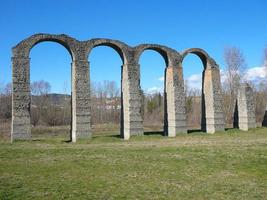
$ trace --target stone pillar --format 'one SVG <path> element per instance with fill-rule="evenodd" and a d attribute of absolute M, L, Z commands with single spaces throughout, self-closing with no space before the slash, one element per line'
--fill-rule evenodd
<path fill-rule="evenodd" d="M 29 70 L 30 66 L 30 59 L 27 57 L 13 57 L 12 60 L 12 116 L 11 139 L 12 142 L 15 139 L 26 139 L 31 137 L 30 109 L 31 100 L 30 89 L 30 74 Z"/>
<path fill-rule="evenodd" d="M 187 131 L 185 101 L 184 83 L 183 76 L 182 67 L 172 67 L 170 66 L 166 68 L 165 73 L 165 96 L 166 94 L 165 103 L 165 111 L 164 130 L 165 134 L 169 137 L 175 137 L 177 133 L 186 133 Z"/>
<path fill-rule="evenodd" d="M 246 131 L 250 128 L 255 128 L 256 126 L 255 107 L 255 101 L 252 88 L 248 85 L 250 84 L 242 84 L 239 89 L 238 92 L 237 98 L 238 112 L 238 125 L 239 129 Z"/>
<path fill-rule="evenodd" d="M 203 70 L 202 87 L 202 120 L 201 125 L 202 131 L 206 131 L 208 133 L 214 133 L 217 131 L 223 131 L 224 129 L 224 124 L 223 103 L 223 99 L 221 89 L 220 76 L 220 72 L 219 68 L 208 62 L 206 67 L 204 71 Z"/>
<path fill-rule="evenodd" d="M 125 140 L 129 139 L 131 135 L 142 135 L 143 133 L 143 123 L 141 115 L 141 106 L 140 73 L 140 66 L 137 64 L 124 64 L 122 67 L 122 85 L 121 83 L 122 92 L 121 97 L 122 95 L 122 113 L 123 111 L 121 118 L 121 135 Z"/>
<path fill-rule="evenodd" d="M 72 67 L 72 129 L 71 138 L 72 142 L 77 142 L 75 141 L 79 138 L 86 138 L 91 137 L 91 125 L 90 121 L 91 119 L 90 105 L 91 103 L 90 98 L 90 94 L 89 67 L 89 62 L 85 59 L 83 60 L 73 60 Z"/>
<path fill-rule="evenodd" d="M 267 105 L 266 105 L 264 118 L 263 119 L 262 125 L 263 127 L 267 127 Z"/>

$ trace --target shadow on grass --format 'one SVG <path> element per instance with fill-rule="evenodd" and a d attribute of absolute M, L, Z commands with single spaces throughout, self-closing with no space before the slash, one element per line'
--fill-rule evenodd
<path fill-rule="evenodd" d="M 68 140 L 64 140 L 61 142 L 66 143 L 71 143 L 73 141 L 70 139 L 66 139 Z"/>
<path fill-rule="evenodd" d="M 203 131 L 200 129 L 190 129 L 186 132 L 189 134 L 205 134 L 208 132 Z M 230 127 L 226 127 L 224 131 L 216 131 L 216 133 L 222 132 L 226 132 L 230 133 L 235 132 L 239 132 L 239 129 Z"/>
<path fill-rule="evenodd" d="M 105 137 L 119 138 L 122 138 L 121 135 L 115 134 L 113 135 L 105 135 Z"/>
<path fill-rule="evenodd" d="M 187 131 L 188 134 L 197 133 L 203 133 L 201 129 L 191 129 Z"/>
<path fill-rule="evenodd" d="M 164 136 L 164 131 L 148 131 L 144 132 L 144 135 L 159 135 Z"/>

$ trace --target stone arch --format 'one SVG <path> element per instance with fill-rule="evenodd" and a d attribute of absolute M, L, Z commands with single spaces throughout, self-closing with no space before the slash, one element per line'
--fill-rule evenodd
<path fill-rule="evenodd" d="M 181 53 L 181 62 L 183 62 L 183 60 L 187 55 L 191 53 L 191 54 L 195 54 L 196 55 L 201 59 L 204 69 L 206 69 L 206 68 L 211 66 L 207 64 L 211 59 L 207 52 L 202 49 L 198 48 L 189 48 L 191 49 L 187 49 Z"/>
<path fill-rule="evenodd" d="M 184 123 L 177 122 L 180 120 L 175 120 L 179 114 L 180 116 L 178 103 L 182 105 L 183 98 L 178 99 L 178 95 L 181 94 L 183 97 L 183 84 L 179 84 L 179 81 L 182 77 L 178 74 L 180 74 L 180 69 L 178 69 L 178 64 L 180 60 L 180 54 L 176 51 L 172 49 L 165 46 L 154 44 L 142 44 L 134 47 L 135 51 L 135 62 L 138 67 L 138 71 L 140 71 L 139 61 L 142 53 L 146 50 L 151 50 L 155 51 L 160 54 L 163 58 L 165 62 L 164 79 L 164 135 L 171 137 L 175 136 L 177 132 L 184 132 L 185 125 L 180 125 Z M 141 90 L 140 81 L 139 83 L 139 90 Z M 140 77 L 137 78 L 140 79 Z"/>
<path fill-rule="evenodd" d="M 202 74 L 202 109 L 201 126 L 201 130 L 209 133 L 213 133 L 219 130 L 224 130 L 224 117 L 223 112 L 222 97 L 220 77 L 220 72 L 219 67 L 215 61 L 209 56 L 207 52 L 202 49 L 198 48 L 191 48 L 186 50 L 181 53 L 181 61 L 180 65 L 182 66 L 183 59 L 190 53 L 197 55 L 201 60 L 204 68 Z"/>
<path fill-rule="evenodd" d="M 30 129 L 30 78 L 29 74 L 30 64 L 29 54 L 31 49 L 38 43 L 46 41 L 50 41 L 58 43 L 64 46 L 70 54 L 72 59 L 72 131 L 71 138 L 74 143 L 77 137 L 87 137 L 91 135 L 90 122 L 91 113 L 90 112 L 90 86 L 88 57 L 92 49 L 97 46 L 107 46 L 113 48 L 120 56 L 123 62 L 122 71 L 122 96 L 122 135 L 125 139 L 129 139 L 131 135 L 143 134 L 143 128 L 140 113 L 140 74 L 139 59 L 142 52 L 148 49 L 158 52 L 164 59 L 166 65 L 165 72 L 165 91 L 167 95 L 167 116 L 166 120 L 167 124 L 167 135 L 171 137 L 175 136 L 177 132 L 183 132 L 186 130 L 185 113 L 185 99 L 182 66 L 182 62 L 185 56 L 190 53 L 196 54 L 201 59 L 204 66 L 202 88 L 205 101 L 205 130 L 210 133 L 224 129 L 224 119 L 222 111 L 222 98 L 220 80 L 220 72 L 219 67 L 216 63 L 204 50 L 196 48 L 187 49 L 181 54 L 174 50 L 165 46 L 154 44 L 142 44 L 135 47 L 131 47 L 124 43 L 117 40 L 105 39 L 94 39 L 81 42 L 66 35 L 40 34 L 36 34 L 22 41 L 12 49 L 13 54 L 12 61 L 12 100 L 12 123 L 11 140 L 18 139 L 29 138 L 31 134 Z"/>
<path fill-rule="evenodd" d="M 13 97 L 12 106 L 12 122 L 11 141 L 15 139 L 27 138 L 31 137 L 30 110 L 31 99 L 30 86 L 30 60 L 29 56 L 32 48 L 39 43 L 47 41 L 55 42 L 65 47 L 70 54 L 72 61 L 79 59 L 80 50 L 80 43 L 76 40 L 66 35 L 40 34 L 35 34 L 26 39 L 22 41 L 12 49 L 13 54 L 12 61 L 12 99 Z M 76 139 L 76 124 L 78 122 L 76 112 L 77 114 L 77 108 L 75 104 L 78 101 L 75 99 L 77 90 L 75 86 L 76 85 L 77 75 L 76 65 L 72 62 L 72 77 L 74 84 L 72 82 L 72 131 L 71 138 L 75 143 Z M 75 127 L 75 131 L 74 132 L 73 127 Z"/>
<path fill-rule="evenodd" d="M 141 69 L 140 60 L 142 55 L 145 51 L 150 50 L 157 53 L 164 61 L 164 65 L 165 63 L 163 74 L 164 74 L 164 82 L 165 81 L 166 77 L 165 76 L 165 69 L 167 68 L 170 61 L 169 60 L 168 52 L 163 46 L 152 44 L 142 44 L 135 47 L 135 61 L 138 67 L 139 75 L 139 81 L 138 85 L 140 92 L 140 96 L 141 94 L 142 89 L 141 84 L 141 77 L 142 77 L 141 73 Z M 166 129 L 167 119 L 166 120 L 167 112 L 166 113 L 167 106 L 166 99 L 165 82 L 164 83 L 163 86 L 164 89 L 163 94 L 164 104 L 164 108 L 163 113 L 164 111 L 163 126 L 163 132 Z M 142 116 L 142 127 L 144 123 L 144 118 Z M 141 106 L 140 109 L 141 111 Z"/>
<path fill-rule="evenodd" d="M 136 62 L 138 63 L 140 59 L 141 54 L 146 50 L 151 50 L 155 51 L 160 54 L 163 58 L 165 62 L 166 67 L 167 67 L 171 65 L 175 62 L 174 55 L 176 54 L 177 57 L 178 53 L 178 52 L 165 46 L 154 44 L 142 44 L 135 47 L 134 48 L 136 53 L 135 58 Z"/>
<path fill-rule="evenodd" d="M 79 42 L 67 35 L 61 34 L 62 35 L 46 34 L 36 34 L 29 37 L 22 41 L 14 47 L 12 48 L 13 56 L 16 57 L 21 57 L 28 58 L 30 54 L 31 49 L 36 45 L 39 43 L 48 41 L 57 43 L 65 47 L 71 56 L 72 60 L 75 58 L 75 43 L 77 42 Z"/>
<path fill-rule="evenodd" d="M 129 104 L 123 96 L 124 96 L 124 92 L 125 78 L 123 78 L 125 69 L 127 65 L 130 61 L 129 56 L 130 47 L 121 41 L 108 39 L 102 38 L 95 38 L 97 39 L 92 39 L 85 42 L 85 47 L 86 60 L 88 60 L 91 52 L 93 48 L 100 46 L 104 46 L 109 47 L 116 51 L 120 57 L 122 62 L 121 71 L 121 117 L 120 132 L 121 136 L 125 139 L 128 139 L 128 136 L 125 136 L 126 131 L 124 131 L 124 127 L 128 126 L 125 124 L 129 124 L 124 119 L 124 110 L 129 110 Z M 90 63 L 88 66 L 90 72 Z M 126 94 L 128 92 L 129 88 L 127 88 Z M 91 108 L 91 104 L 90 102 L 90 106 Z M 90 81 L 90 76 L 89 79 Z"/>
<path fill-rule="evenodd" d="M 93 48 L 100 46 L 105 46 L 110 47 L 116 51 L 119 55 L 121 59 L 123 64 L 124 64 L 128 63 L 129 57 L 128 52 L 130 47 L 126 44 L 122 42 L 117 40 L 113 40 L 104 38 L 95 38 L 97 39 L 92 39 L 85 42 L 86 45 L 85 46 L 87 59 L 89 58 L 90 52 L 91 52 Z"/>

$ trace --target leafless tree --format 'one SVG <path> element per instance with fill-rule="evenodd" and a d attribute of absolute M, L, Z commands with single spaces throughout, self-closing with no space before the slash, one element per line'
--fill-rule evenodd
<path fill-rule="evenodd" d="M 187 122 L 189 127 L 192 128 L 199 128 L 201 124 L 201 101 L 202 103 L 201 94 L 201 90 L 197 89 L 191 89 L 193 88 L 189 89 L 188 90 L 186 100 L 186 108 Z"/>
<path fill-rule="evenodd" d="M 229 48 L 225 48 L 224 55 L 225 62 L 226 66 L 227 82 L 228 84 L 229 90 L 232 96 L 235 96 L 237 92 L 238 87 L 240 83 L 241 78 L 245 76 L 244 75 L 247 65 L 246 64 L 245 58 L 243 54 L 239 48 L 235 47 L 227 47 Z"/>
<path fill-rule="evenodd" d="M 119 124 L 120 120 L 120 91 L 118 87 L 117 86 L 115 81 L 105 81 L 101 82 L 97 82 L 91 83 L 91 97 L 92 105 L 93 105 L 91 109 L 92 117 L 92 122 L 93 124 L 97 124 L 112 123 Z"/>
<path fill-rule="evenodd" d="M 12 106 L 12 101 L 11 90 L 12 86 L 11 83 L 9 83 L 4 85 L 3 85 L 0 90 L 0 117 L 6 119 L 10 119 L 12 111 L 11 112 Z"/>
<path fill-rule="evenodd" d="M 41 115 L 45 105 L 46 104 L 48 103 L 48 98 L 47 96 L 51 89 L 50 83 L 43 80 L 39 80 L 41 81 L 34 81 L 31 85 L 31 92 L 32 96 L 35 96 L 35 104 L 37 105 L 31 105 L 31 123 L 35 126 L 37 125 L 41 117 Z"/>
<path fill-rule="evenodd" d="M 42 80 L 38 81 L 34 81 L 31 85 L 31 94 L 34 95 L 39 96 L 46 95 L 50 92 L 51 88 L 51 86 L 49 82 Z"/>
<path fill-rule="evenodd" d="M 242 52 L 239 48 L 235 47 L 229 47 L 224 49 L 224 56 L 226 67 L 226 72 L 227 80 L 225 94 L 228 96 L 229 100 L 225 102 L 229 102 L 229 105 L 224 105 L 227 109 L 226 113 L 226 117 L 230 124 L 231 122 L 232 124 L 232 118 L 234 110 L 235 102 L 237 94 L 237 91 L 241 81 L 244 76 L 245 71 L 247 66 L 246 63 L 245 58 Z"/>
<path fill-rule="evenodd" d="M 68 101 L 66 98 L 66 96 L 64 96 L 63 106 L 62 110 L 63 108 L 62 124 L 67 125 L 69 125 L 71 120 L 71 101 Z M 68 91 L 68 82 L 66 81 L 64 81 L 63 88 L 63 94 L 66 95 L 67 95 Z"/>

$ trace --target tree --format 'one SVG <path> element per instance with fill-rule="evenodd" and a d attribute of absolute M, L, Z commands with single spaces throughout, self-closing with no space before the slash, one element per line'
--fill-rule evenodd
<path fill-rule="evenodd" d="M 233 119 L 233 115 L 234 111 L 235 103 L 237 96 L 237 92 L 241 81 L 244 76 L 245 71 L 246 67 L 246 62 L 243 54 L 239 48 L 235 47 L 229 47 L 224 49 L 224 56 L 226 67 L 226 75 L 227 77 L 226 90 L 225 92 L 229 99 L 229 105 L 225 105 L 226 109 L 227 107 L 226 114 L 226 120 L 230 123 L 232 123 Z"/>
<path fill-rule="evenodd" d="M 41 117 L 42 112 L 44 109 L 45 104 L 48 104 L 48 96 L 47 96 L 51 89 L 50 83 L 43 80 L 39 80 L 41 81 L 34 81 L 31 85 L 31 93 L 35 98 L 35 103 L 36 105 L 31 104 L 31 123 L 35 126 L 37 125 Z"/>
<path fill-rule="evenodd" d="M 194 128 L 199 127 L 201 124 L 201 91 L 198 89 L 192 89 L 192 88 L 187 90 L 186 103 L 186 113 L 189 127 Z"/>
<path fill-rule="evenodd" d="M 239 85 L 241 80 L 244 76 L 244 73 L 247 65 L 243 54 L 239 48 L 235 47 L 227 47 L 229 48 L 225 48 L 224 55 L 224 57 L 226 65 L 226 70 L 227 80 L 229 91 L 232 96 L 236 96 Z"/>
<path fill-rule="evenodd" d="M 111 123 L 119 124 L 120 120 L 120 105 L 121 101 L 120 94 L 120 90 L 117 86 L 116 82 L 114 81 L 108 81 L 106 80 L 102 82 L 92 83 L 91 84 L 91 97 L 92 105 L 93 105 L 91 109 L 92 119 L 92 124 L 96 124 Z"/>
<path fill-rule="evenodd" d="M 63 125 L 67 125 L 71 123 L 71 101 L 68 101 L 67 98 L 68 86 L 68 82 L 66 81 L 64 81 L 63 88 L 63 94 L 66 94 L 64 95 L 63 108 L 62 107 L 63 111 L 62 122 Z"/>
<path fill-rule="evenodd" d="M 0 95 L 0 113 L 0 117 L 6 119 L 10 119 L 12 115 L 12 101 L 11 90 L 12 86 L 11 83 L 9 83 L 7 84 L 2 86 L 0 90 L 1 90 Z"/>
<path fill-rule="evenodd" d="M 49 92 L 50 94 L 51 87 L 50 83 L 46 81 L 42 80 L 38 81 L 34 81 L 31 85 L 31 94 L 33 95 L 40 96 L 44 96 L 48 94 Z"/>

